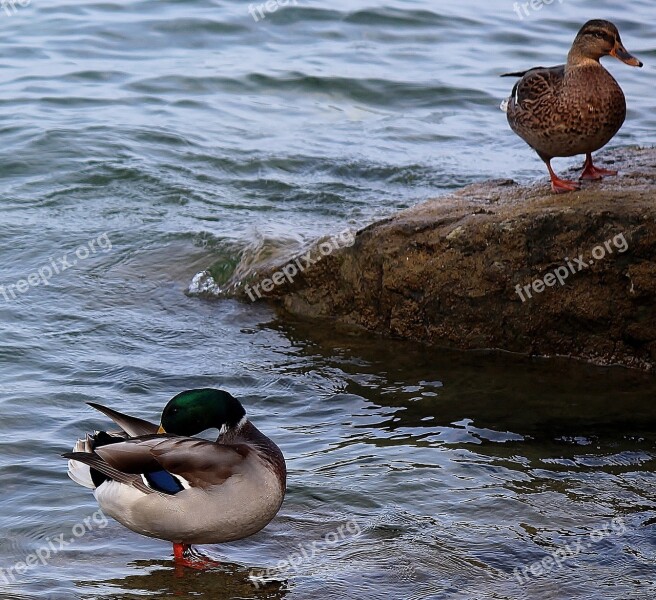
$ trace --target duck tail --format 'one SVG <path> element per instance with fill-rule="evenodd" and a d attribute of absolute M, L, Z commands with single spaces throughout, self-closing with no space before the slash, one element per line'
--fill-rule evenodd
<path fill-rule="evenodd" d="M 516 77 L 520 78 L 524 76 L 528 71 L 525 71 L 521 72 L 513 72 L 501 74 L 500 77 Z"/>
<path fill-rule="evenodd" d="M 70 459 L 68 462 L 68 476 L 75 482 L 84 487 L 91 489 L 97 488 L 92 479 L 89 466 L 79 461 Z M 77 441 L 73 449 L 74 452 L 83 452 L 88 453 L 92 452 L 91 444 L 89 438 L 76 440 Z"/>
<path fill-rule="evenodd" d="M 132 437 L 155 434 L 158 429 L 158 425 L 145 420 L 130 416 L 99 404 L 92 402 L 88 402 L 87 404 L 106 415 L 111 419 L 124 431 Z"/>

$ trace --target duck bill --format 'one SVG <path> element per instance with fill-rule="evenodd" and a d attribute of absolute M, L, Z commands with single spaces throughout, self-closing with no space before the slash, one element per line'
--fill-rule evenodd
<path fill-rule="evenodd" d="M 613 49 L 610 54 L 628 65 L 636 67 L 642 67 L 643 63 L 625 49 L 623 45 L 618 43 Z"/>
<path fill-rule="evenodd" d="M 157 435 L 158 434 L 166 433 L 166 430 L 162 427 L 164 426 L 160 425 L 157 431 Z"/>

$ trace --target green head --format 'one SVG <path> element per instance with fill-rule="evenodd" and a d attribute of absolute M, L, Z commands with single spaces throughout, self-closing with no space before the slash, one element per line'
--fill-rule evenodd
<path fill-rule="evenodd" d="M 227 392 L 210 388 L 203 388 L 184 391 L 172 398 L 166 406 L 162 414 L 159 433 L 165 432 L 185 436 L 194 436 L 208 429 L 215 428 L 222 432 L 235 427 L 245 416 L 245 411 L 240 402 Z"/>

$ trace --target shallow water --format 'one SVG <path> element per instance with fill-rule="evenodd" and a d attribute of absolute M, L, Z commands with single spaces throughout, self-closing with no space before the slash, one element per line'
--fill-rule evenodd
<path fill-rule="evenodd" d="M 10 16 L 0 9 L 2 85 L 0 89 L 0 243 L 1 285 L 8 286 L 40 270 L 50 281 L 0 299 L 2 387 L 0 416 L 0 597 L 14 600 L 32 598 L 223 598 L 648 599 L 655 598 L 656 438 L 653 377 L 621 369 L 601 369 L 567 361 L 528 360 L 504 354 L 445 352 L 315 324 L 281 321 L 266 306 L 197 299 L 184 294 L 193 275 L 211 264 L 229 275 L 245 251 L 289 249 L 311 238 L 361 225 L 464 184 L 499 177 L 528 181 L 544 175 L 542 163 L 510 132 L 498 107 L 512 82 L 497 77 L 501 72 L 562 61 L 577 27 L 590 17 L 607 17 L 617 22 L 626 45 L 647 64 L 641 71 L 608 60 L 630 103 L 627 122 L 613 145 L 654 143 L 653 77 L 656 52 L 652 2 L 558 1 L 519 19 L 510 1 L 442 3 L 424 0 L 375 4 L 342 0 L 326 4 L 305 0 L 255 21 L 242 1 L 46 2 L 34 0 Z M 290 470 L 288 495 L 279 516 L 261 533 L 244 541 L 202 548 L 225 564 L 211 573 L 175 573 L 168 544 L 138 536 L 98 516 L 92 494 L 68 480 L 61 457 L 84 432 L 108 425 L 106 419 L 83 403 L 94 400 L 155 421 L 168 398 L 181 390 L 201 386 L 225 387 L 242 399 L 253 421 L 282 447 Z M 300 554 L 302 562 L 259 588 L 248 578 Z M 538 576 L 526 568 L 554 553 L 559 561 Z M 37 551 L 43 559 L 18 575 L 15 565 Z"/>

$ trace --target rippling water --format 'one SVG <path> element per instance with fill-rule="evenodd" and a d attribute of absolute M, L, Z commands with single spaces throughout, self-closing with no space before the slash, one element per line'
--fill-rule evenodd
<path fill-rule="evenodd" d="M 577 28 L 590 17 L 612 18 L 619 26 L 626 46 L 647 64 L 642 71 L 607 61 L 629 98 L 629 116 L 614 144 L 654 144 L 653 80 L 656 61 L 654 3 L 565 0 L 518 17 L 510 0 L 483 2 L 301 0 L 255 21 L 245 1 L 169 0 L 122 2 L 35 0 L 0 9 L 0 136 L 0 285 L 8 286 L 37 272 L 49 279 L 0 297 L 2 388 L 0 401 L 0 595 L 3 599 L 176 597 L 221 598 L 650 599 L 655 598 L 656 438 L 653 377 L 625 370 L 595 368 L 563 361 L 534 361 L 493 353 L 449 353 L 313 324 L 281 321 L 265 306 L 194 299 L 183 294 L 193 274 L 211 264 L 229 275 L 248 248 L 288 249 L 316 236 L 356 227 L 458 186 L 498 176 L 526 181 L 543 176 L 543 165 L 508 128 L 498 106 L 510 86 L 500 72 L 562 62 Z M 96 401 L 155 420 L 168 398 L 184 388 L 222 386 L 242 399 L 252 419 L 284 449 L 290 471 L 288 497 L 273 524 L 251 539 L 204 549 L 225 563 L 219 571 L 178 577 L 171 565 L 169 544 L 134 535 L 112 521 L 101 527 L 92 495 L 68 480 L 60 456 L 81 433 L 108 424 L 83 402 Z M 274 566 L 301 548 L 308 554 L 298 567 L 257 590 L 248 574 Z M 355 532 L 329 545 L 326 538 L 347 525 Z M 554 552 L 560 560 L 541 573 L 535 565 Z M 36 551 L 44 559 L 24 570 L 19 563 Z"/>

